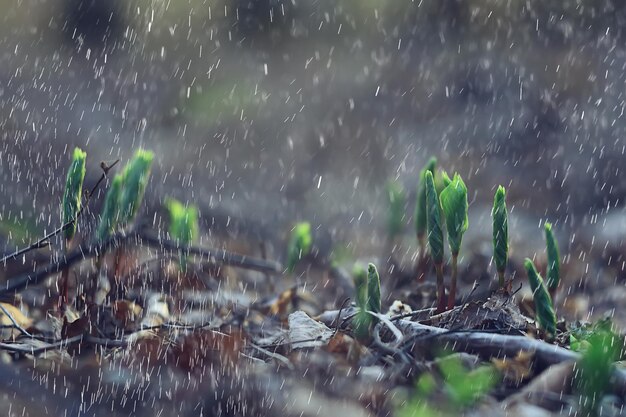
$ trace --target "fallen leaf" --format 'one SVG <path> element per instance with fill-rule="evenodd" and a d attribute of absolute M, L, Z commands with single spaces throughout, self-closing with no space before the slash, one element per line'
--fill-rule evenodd
<path fill-rule="evenodd" d="M 300 310 L 289 315 L 288 322 L 289 326 L 288 339 L 291 345 L 292 349 L 298 349 L 322 346 L 326 345 L 333 335 L 333 331 L 325 325 L 311 318 L 305 313 Z"/>
<path fill-rule="evenodd" d="M 32 324 L 32 320 L 25 315 L 20 309 L 10 304 L 6 303 L 0 303 L 2 306 L 11 317 L 10 318 L 3 312 L 5 311 L 0 310 L 0 325 L 5 326 L 14 326 L 13 322 L 11 318 L 13 318 L 17 324 L 23 328 L 29 328 Z M 2 340 L 13 338 L 17 337 L 20 333 L 17 329 L 6 328 L 2 329 L 1 336 Z"/>
<path fill-rule="evenodd" d="M 495 358 L 491 361 L 497 369 L 501 372 L 505 381 L 514 386 L 518 386 L 533 375 L 532 366 L 532 362 L 534 354 L 531 352 L 520 351 L 515 358 L 510 358 L 499 359 Z"/>
<path fill-rule="evenodd" d="M 199 373 L 203 373 L 205 369 L 209 369 L 213 364 L 217 364 L 222 368 L 233 368 L 238 362 L 239 354 L 245 346 L 246 341 L 244 335 L 240 331 L 236 330 L 229 334 L 225 334 L 214 330 L 203 329 L 184 336 L 182 339 L 171 352 L 172 359 L 177 366 L 186 371 Z"/>
<path fill-rule="evenodd" d="M 140 317 L 142 312 L 142 308 L 134 302 L 127 300 L 116 300 L 112 307 L 115 319 L 119 322 L 120 326 L 126 330 L 135 326 L 136 320 Z"/>

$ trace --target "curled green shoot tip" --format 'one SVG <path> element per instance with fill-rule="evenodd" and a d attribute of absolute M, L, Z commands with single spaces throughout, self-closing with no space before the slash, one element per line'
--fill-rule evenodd
<path fill-rule="evenodd" d="M 186 272 L 187 266 L 187 258 L 186 247 L 190 245 L 198 234 L 198 212 L 196 206 L 191 206 L 187 207 L 179 201 L 169 198 L 166 202 L 170 217 L 170 223 L 169 232 L 171 237 L 176 240 L 179 246 L 181 246 L 180 265 L 182 272 Z"/>
<path fill-rule="evenodd" d="M 152 152 L 139 149 L 126 166 L 123 172 L 123 180 L 124 184 L 120 198 L 120 223 L 125 224 L 132 222 L 137 212 L 143 198 L 150 173 L 152 163 L 154 156 Z"/>
<path fill-rule="evenodd" d="M 494 260 L 499 278 L 499 284 L 500 288 L 504 288 L 505 284 L 504 275 L 506 270 L 508 259 L 508 217 L 505 199 L 506 199 L 506 192 L 504 187 L 499 186 L 495 194 L 492 212 L 493 228 L 493 238 Z"/>
<path fill-rule="evenodd" d="M 547 262 L 548 260 L 546 279 L 546 284 L 551 295 L 554 299 L 560 280 L 560 260 L 558 244 L 552 230 L 552 226 L 551 223 L 545 223 L 545 235 L 547 250 Z"/>
<path fill-rule="evenodd" d="M 291 273 L 294 271 L 297 264 L 302 258 L 308 256 L 311 250 L 312 246 L 311 224 L 307 222 L 301 222 L 296 225 L 293 230 L 288 244 L 287 265 L 287 270 Z"/>
<path fill-rule="evenodd" d="M 456 295 L 457 270 L 458 256 L 460 249 L 463 235 L 468 227 L 468 210 L 467 189 L 461 177 L 456 173 L 453 179 L 449 181 L 447 186 L 442 191 L 439 197 L 446 225 L 448 240 L 452 256 L 452 272 L 450 292 L 448 300 L 448 309 L 453 309 Z"/>
<path fill-rule="evenodd" d="M 119 201 L 123 183 L 123 179 L 122 175 L 118 174 L 114 177 L 106 196 L 104 206 L 102 210 L 101 219 L 96 234 L 97 240 L 101 242 L 110 236 L 117 226 L 119 218 Z"/>
<path fill-rule="evenodd" d="M 66 241 L 70 241 L 74 236 L 77 224 L 76 220 L 80 211 L 82 194 L 82 189 L 84 178 L 86 171 L 85 165 L 86 159 L 86 152 L 82 151 L 80 148 L 76 147 L 73 152 L 72 161 L 67 174 L 66 182 L 63 199 L 63 224 L 70 224 L 64 229 L 64 234 Z"/>
<path fill-rule="evenodd" d="M 426 234 L 427 229 L 426 206 L 426 190 L 425 175 L 429 170 L 434 176 L 437 162 L 436 158 L 432 157 L 420 172 L 415 215 L 415 223 L 416 233 L 421 245 L 424 245 L 424 237 Z"/>
<path fill-rule="evenodd" d="M 381 303 L 381 299 L 380 278 L 377 269 L 375 265 L 371 263 L 368 264 L 367 285 L 368 292 L 367 297 L 367 310 L 376 313 L 380 313 L 382 308 Z"/>
<path fill-rule="evenodd" d="M 542 278 L 537 271 L 531 259 L 526 258 L 524 264 L 533 294 L 533 298 L 536 312 L 536 318 L 540 328 L 542 328 L 547 333 L 552 336 L 556 335 L 556 317 L 552 301 L 548 291 Z"/>
<path fill-rule="evenodd" d="M 390 181 L 387 186 L 387 193 L 389 205 L 388 224 L 388 234 L 390 239 L 393 239 L 402 233 L 404 223 L 406 200 L 404 190 L 400 184 L 396 181 Z"/>

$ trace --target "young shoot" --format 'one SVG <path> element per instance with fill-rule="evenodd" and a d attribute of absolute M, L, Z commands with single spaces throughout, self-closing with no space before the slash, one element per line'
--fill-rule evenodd
<path fill-rule="evenodd" d="M 552 336 L 556 335 L 556 317 L 553 305 L 548 291 L 542 278 L 537 271 L 531 259 L 526 258 L 524 264 L 533 294 L 533 298 L 536 312 L 536 318 L 540 328 L 550 335 Z"/>
<path fill-rule="evenodd" d="M 547 250 L 547 263 L 546 284 L 552 298 L 554 299 L 560 280 L 560 259 L 558 244 L 554 236 L 551 223 L 545 223 L 545 235 Z"/>
<path fill-rule="evenodd" d="M 179 201 L 173 199 L 169 199 L 165 201 L 169 212 L 170 220 L 169 232 L 171 237 L 176 240 L 177 244 L 181 247 L 180 252 L 180 264 L 181 272 L 186 272 L 187 268 L 187 252 L 186 247 L 190 245 L 198 234 L 198 212 L 196 206 L 191 206 L 187 207 Z"/>
<path fill-rule="evenodd" d="M 369 336 L 372 318 L 367 312 L 368 304 L 368 272 L 360 265 L 355 265 L 353 272 L 353 277 L 355 288 L 356 305 L 359 308 L 353 321 L 354 333 L 358 340 L 366 340 Z"/>
<path fill-rule="evenodd" d="M 106 195 L 99 225 L 96 232 L 96 239 L 101 242 L 108 238 L 117 226 L 119 218 L 119 203 L 121 191 L 123 184 L 123 175 L 117 174 L 114 178 Z"/>
<path fill-rule="evenodd" d="M 80 148 L 76 147 L 73 152 L 72 161 L 67 174 L 66 183 L 64 192 L 62 209 L 63 213 L 63 224 L 68 225 L 64 231 L 64 235 L 67 242 L 71 241 L 76 231 L 77 225 L 76 221 L 80 211 L 82 195 L 82 188 L 86 170 L 85 164 L 86 160 L 86 152 L 82 151 Z"/>
<path fill-rule="evenodd" d="M 400 184 L 396 181 L 388 182 L 387 189 L 387 194 L 389 203 L 388 222 L 388 236 L 391 242 L 402 233 L 405 218 L 405 214 L 406 199 L 404 190 Z"/>
<path fill-rule="evenodd" d="M 455 174 L 454 178 L 448 184 L 440 194 L 440 201 L 446 225 L 449 246 L 451 251 L 452 261 L 452 272 L 450 292 L 448 300 L 448 309 L 454 308 L 456 293 L 458 257 L 460 250 L 463 235 L 468 227 L 468 210 L 467 189 L 463 181 L 459 175 Z"/>
<path fill-rule="evenodd" d="M 311 250 L 312 244 L 311 225 L 307 222 L 301 222 L 296 225 L 293 230 L 288 244 L 287 267 L 288 272 L 293 273 L 298 262 L 309 254 Z"/>
<path fill-rule="evenodd" d="M 150 173 L 152 163 L 154 156 L 152 152 L 139 149 L 126 166 L 123 172 L 123 179 L 124 185 L 120 197 L 120 207 L 119 205 L 120 216 L 119 223 L 125 225 L 133 221 L 143 198 Z"/>
<path fill-rule="evenodd" d="M 380 278 L 376 266 L 372 263 L 368 263 L 367 286 L 368 291 L 367 298 L 367 309 L 375 313 L 380 313 L 382 308 L 381 299 Z"/>
<path fill-rule="evenodd" d="M 499 288 L 505 288 L 505 275 L 508 259 L 508 217 L 505 199 L 506 197 L 505 187 L 499 186 L 495 194 L 492 212 L 493 226 L 493 240 L 494 260 L 499 280 Z"/>
<path fill-rule="evenodd" d="M 443 279 L 443 266 L 444 250 L 440 200 L 437 194 L 432 173 L 428 170 L 425 175 L 427 219 L 428 240 L 431 256 L 435 267 L 437 278 L 437 314 L 442 312 L 446 309 L 445 294 L 445 289 Z"/>
<path fill-rule="evenodd" d="M 432 175 L 434 175 L 437 162 L 436 158 L 432 157 L 424 168 L 420 172 L 415 214 L 415 227 L 419 245 L 422 253 L 424 253 L 426 246 L 425 238 L 427 230 L 426 186 L 425 179 L 426 172 L 430 171 Z"/>

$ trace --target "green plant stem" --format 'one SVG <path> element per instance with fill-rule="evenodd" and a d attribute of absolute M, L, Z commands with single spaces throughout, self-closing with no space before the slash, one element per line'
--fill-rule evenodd
<path fill-rule="evenodd" d="M 454 308 L 456 297 L 457 275 L 458 253 L 452 253 L 451 265 L 452 269 L 451 274 L 451 282 L 450 293 L 448 299 L 448 303 L 447 307 L 449 311 Z"/>
<path fill-rule="evenodd" d="M 426 243 L 425 236 L 423 233 L 418 235 L 419 255 L 416 262 L 416 270 L 417 278 L 418 282 L 423 282 L 425 277 L 425 266 L 427 258 L 426 253 L 427 248 Z"/>
<path fill-rule="evenodd" d="M 499 282 L 499 288 L 504 288 L 505 284 L 505 271 L 503 270 L 497 270 Z"/>
<path fill-rule="evenodd" d="M 444 264 L 440 263 L 435 264 L 435 268 L 437 280 L 437 309 L 435 314 L 438 314 L 444 312 L 446 308 L 445 290 L 443 272 L 443 265 Z"/>

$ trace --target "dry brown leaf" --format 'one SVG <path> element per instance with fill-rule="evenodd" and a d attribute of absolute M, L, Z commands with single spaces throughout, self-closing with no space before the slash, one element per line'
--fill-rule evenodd
<path fill-rule="evenodd" d="M 282 292 L 277 298 L 270 306 L 270 314 L 275 315 L 279 317 L 284 317 L 287 315 L 289 307 L 292 303 L 296 295 L 296 286 Z"/>
<path fill-rule="evenodd" d="M 366 350 L 363 345 L 351 337 L 341 332 L 336 332 L 330 339 L 327 346 L 324 349 L 330 353 L 334 353 L 339 354 L 346 358 L 347 361 L 354 364 L 358 362 Z"/>
<path fill-rule="evenodd" d="M 129 329 L 134 327 L 138 318 L 142 313 L 142 308 L 134 302 L 127 300 L 118 300 L 113 304 L 112 308 L 115 318 L 125 330 L 129 330 Z"/>
<path fill-rule="evenodd" d="M 533 375 L 532 366 L 532 362 L 534 354 L 531 352 L 520 351 L 515 358 L 507 358 L 501 359 L 493 358 L 492 362 L 494 365 L 501 373 L 506 382 L 512 385 L 517 386 L 521 384 L 524 381 L 528 379 Z"/>
<path fill-rule="evenodd" d="M 240 353 L 245 346 L 246 340 L 242 332 L 237 330 L 227 334 L 207 329 L 203 329 L 194 332 L 183 337 L 182 339 L 171 352 L 172 359 L 177 366 L 186 371 L 200 373 L 209 368 L 211 364 L 217 364 L 222 368 L 233 368 L 237 363 Z"/>

